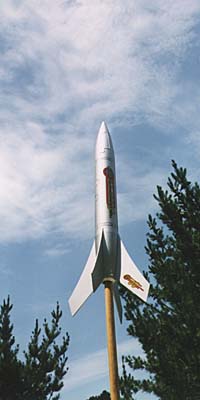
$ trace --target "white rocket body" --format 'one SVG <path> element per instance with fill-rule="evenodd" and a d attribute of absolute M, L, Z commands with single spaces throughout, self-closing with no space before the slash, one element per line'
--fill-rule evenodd
<path fill-rule="evenodd" d="M 118 230 L 117 203 L 116 189 L 115 162 L 114 152 L 111 137 L 104 121 L 101 125 L 97 138 L 95 155 L 96 169 L 95 209 L 95 240 L 84 270 L 69 300 L 69 305 L 73 316 L 89 296 L 93 292 L 97 289 L 99 285 L 105 281 L 110 280 L 113 282 L 113 291 L 120 319 L 122 321 L 122 310 L 120 298 L 118 291 L 118 283 L 121 283 L 144 301 L 147 299 L 149 288 L 149 283 L 137 268 L 131 259 L 119 237 Z"/>
<path fill-rule="evenodd" d="M 117 257 L 118 226 L 117 209 L 116 187 L 115 170 L 115 161 L 113 148 L 111 139 L 105 123 L 103 122 L 99 131 L 96 143 L 96 152 L 95 156 L 96 166 L 96 181 L 95 204 L 95 228 L 96 233 L 95 240 L 96 252 L 98 252 L 102 239 L 103 234 L 103 243 L 104 247 L 103 251 L 104 257 L 104 267 L 105 279 L 115 279 L 115 273 Z"/>

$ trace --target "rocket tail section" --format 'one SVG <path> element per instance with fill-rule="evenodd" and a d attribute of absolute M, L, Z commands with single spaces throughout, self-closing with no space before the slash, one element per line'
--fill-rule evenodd
<path fill-rule="evenodd" d="M 132 260 L 127 251 L 121 240 L 120 241 L 119 255 L 120 259 L 120 283 L 145 302 L 147 301 L 148 294 L 150 285 L 143 275 Z"/>
<path fill-rule="evenodd" d="M 103 248 L 104 250 L 106 246 L 105 242 L 104 233 L 102 230 L 101 242 L 100 242 L 98 258 L 93 271 L 92 276 L 93 286 L 94 292 L 102 282 L 106 281 L 107 276 L 106 273 L 104 262 L 105 261 L 103 257 Z M 123 315 L 121 301 L 118 287 L 118 283 L 120 274 L 120 265 L 118 261 L 120 257 L 117 257 L 117 264 L 115 274 L 115 278 L 111 279 L 113 282 L 112 289 L 113 287 L 113 295 L 115 302 L 120 322 L 122 323 L 122 313 Z M 118 245 L 117 247 L 119 248 L 120 239 L 118 235 Z"/>
<path fill-rule="evenodd" d="M 114 276 L 111 280 L 113 280 L 113 294 L 115 301 L 120 321 L 122 323 L 122 307 L 118 287 L 118 281 L 120 283 L 145 302 L 146 302 L 150 285 L 143 275 L 132 260 L 128 253 L 119 236 L 118 235 L 117 252 L 117 263 Z M 105 247 L 104 240 L 104 234 L 102 229 L 102 234 L 98 252 L 96 255 L 95 241 L 93 245 L 88 259 L 84 269 L 78 282 L 69 300 L 69 304 L 72 315 L 75 315 L 80 308 L 91 294 L 96 291 L 100 284 L 107 278 L 104 267 L 104 257 L 103 252 Z"/>

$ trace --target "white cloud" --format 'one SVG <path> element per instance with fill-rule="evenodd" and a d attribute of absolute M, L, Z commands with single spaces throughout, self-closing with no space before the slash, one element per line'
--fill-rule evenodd
<path fill-rule="evenodd" d="M 52 248 L 47 248 L 44 252 L 44 254 L 50 257 L 57 257 L 61 256 L 70 252 L 70 250 L 67 246 L 67 249 L 65 245 L 65 247 L 61 245 L 57 245 Z"/>
<path fill-rule="evenodd" d="M 12 100 L 22 114 L 30 114 L 36 118 L 40 116 L 51 117 L 63 112 L 69 115 L 68 111 L 72 106 L 73 112 L 70 116 L 71 122 L 79 127 L 93 116 L 101 120 L 106 117 L 112 118 L 117 112 L 124 116 L 124 121 L 128 112 L 141 112 L 151 119 L 156 117 L 166 119 L 165 115 L 168 109 L 172 104 L 178 90 L 175 80 L 176 66 L 186 50 L 189 43 L 194 35 L 192 29 L 196 21 L 195 16 L 200 10 L 199 3 L 195 0 L 189 2 L 180 0 L 175 3 L 171 1 L 166 4 L 164 1 L 149 2 L 145 1 L 141 2 L 137 1 L 129 6 L 120 1 L 104 1 L 96 0 L 92 3 L 86 0 L 69 7 L 67 2 L 56 1 L 50 4 L 46 1 L 39 4 L 37 0 L 33 0 L 28 3 L 22 2 L 17 5 L 11 1 L 2 6 L 2 30 L 6 26 L 10 26 L 6 40 L 8 48 L 4 55 L 4 65 L 11 85 L 18 76 L 22 91 L 13 87 Z M 79 115 L 77 122 L 77 111 Z"/>
<path fill-rule="evenodd" d="M 57 144 L 55 139 L 48 136 L 41 130 L 39 125 L 29 126 L 28 124 L 27 130 L 23 135 L 19 129 L 17 134 L 7 131 L 7 135 L 1 134 L 0 137 L 0 216 L 1 220 L 0 235 L 0 240 L 35 237 L 36 238 L 52 229 L 67 232 L 71 234 L 83 231 L 77 227 L 84 223 L 86 227 L 86 234 L 88 234 L 88 218 L 90 210 L 90 204 L 88 201 L 87 194 L 89 182 L 86 175 L 88 162 L 87 158 L 83 159 L 83 154 L 88 151 L 88 144 L 80 136 L 73 135 L 73 143 L 70 136 L 61 136 Z M 80 152 L 82 157 L 81 165 L 77 161 L 80 157 Z M 30 127 L 31 134 L 28 132 Z"/>
<path fill-rule="evenodd" d="M 84 237 L 91 234 L 92 224 L 91 220 L 93 171 L 91 163 L 94 133 L 102 119 L 106 119 L 125 128 L 130 124 L 143 121 L 165 128 L 172 124 L 182 124 L 182 116 L 186 114 L 188 103 L 182 104 L 182 85 L 176 80 L 179 67 L 195 34 L 196 15 L 200 12 L 200 6 L 198 0 L 184 1 L 137 1 L 127 4 L 119 0 L 68 2 L 58 0 L 53 2 L 34 0 L 17 2 L 10 0 L 1 3 L 0 31 L 1 39 L 0 49 L 2 53 L 0 69 L 0 218 L 0 240 L 19 240 L 32 237 L 37 238 L 53 230 L 60 231 L 72 236 Z M 149 183 L 161 177 L 162 170 L 151 173 L 146 173 L 138 182 L 138 176 L 133 177 L 131 186 L 126 179 L 126 186 L 119 196 L 119 202 L 123 215 L 122 223 L 146 216 L 147 209 L 152 206 Z M 133 193 L 134 202 L 141 205 L 134 212 L 129 193 Z M 192 122 L 190 118 L 188 125 L 191 129 Z M 143 188 L 148 188 L 148 195 Z"/>
<path fill-rule="evenodd" d="M 107 348 L 91 353 L 78 359 L 72 360 L 70 362 L 70 368 L 65 378 L 64 388 L 63 391 L 63 395 L 66 394 L 75 388 L 76 388 L 100 379 L 108 375 Z M 130 339 L 123 342 L 118 345 L 118 362 L 121 366 L 121 356 L 133 353 L 136 356 L 143 354 L 141 347 L 137 341 L 137 340 Z"/>
<path fill-rule="evenodd" d="M 94 216 L 94 195 L 93 191 L 94 169 L 91 150 L 94 144 L 89 140 L 74 134 L 72 140 L 71 135 L 60 135 L 57 140 L 44 132 L 39 124 L 29 123 L 22 132 L 19 128 L 13 133 L 7 129 L 6 134 L 0 134 L 0 235 L 0 241 L 27 239 L 32 238 L 38 238 L 49 232 L 56 231 L 62 232 L 71 237 L 87 238 L 92 235 Z M 120 177 L 118 198 L 121 224 L 144 218 L 154 207 L 152 192 L 157 183 L 162 182 L 162 171 L 152 172 L 146 171 L 139 177 L 139 171 L 133 173 L 133 168 L 127 166 L 121 159 L 118 177 Z M 45 250 L 50 255 L 64 252 L 61 248 L 52 250 Z"/>

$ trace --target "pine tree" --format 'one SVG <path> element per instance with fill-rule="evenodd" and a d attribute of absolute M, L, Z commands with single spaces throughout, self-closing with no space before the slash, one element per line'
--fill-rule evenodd
<path fill-rule="evenodd" d="M 93 396 L 88 399 L 89 400 L 110 400 L 110 395 L 105 389 L 101 394 L 97 396 Z"/>
<path fill-rule="evenodd" d="M 58 338 L 61 333 L 61 328 L 59 328 L 59 324 L 62 313 L 58 303 L 55 310 L 51 312 L 52 318 L 50 327 L 45 318 L 43 326 L 44 332 L 40 340 L 41 330 L 37 319 L 28 347 L 28 351 L 24 351 L 24 360 L 18 360 L 18 354 L 19 346 L 14 347 L 15 339 L 13 335 L 13 326 L 10 321 L 10 313 L 12 306 L 9 298 L 5 301 L 1 307 L 0 322 L 0 400 L 58 400 L 60 396 L 59 393 L 63 385 L 63 378 L 67 371 L 66 365 L 67 359 L 66 353 L 69 345 L 69 336 L 67 332 L 63 337 L 61 343 L 57 343 Z"/>
<path fill-rule="evenodd" d="M 146 250 L 150 262 L 149 269 L 150 275 L 144 274 L 151 282 L 150 294 L 148 304 L 141 304 L 141 301 L 127 292 L 123 291 L 125 302 L 126 317 L 129 322 L 128 334 L 138 338 L 145 353 L 145 357 L 128 356 L 123 359 L 123 372 L 121 380 L 121 391 L 124 399 L 133 399 L 134 394 L 141 390 L 155 394 L 162 400 L 175 400 L 179 399 L 192 400 L 199 399 L 200 393 L 200 264 L 200 187 L 196 182 L 193 186 L 187 178 L 186 169 L 178 168 L 174 160 L 172 164 L 174 170 L 168 180 L 168 190 L 164 190 L 158 186 L 155 198 L 159 205 L 160 209 L 155 218 L 149 216 L 148 223 L 150 231 L 147 235 L 147 243 Z M 142 370 L 149 373 L 149 378 L 141 380 L 135 380 L 132 374 L 132 370 Z"/>
<path fill-rule="evenodd" d="M 5 400 L 11 400 L 15 398 L 15 394 L 19 391 L 20 385 L 20 375 L 22 364 L 18 361 L 17 356 L 19 350 L 19 346 L 14 346 L 15 342 L 15 339 L 13 335 L 13 326 L 10 322 L 10 313 L 12 306 L 10 303 L 10 297 L 3 301 L 3 305 L 1 306 L 0 317 L 0 399 Z"/>

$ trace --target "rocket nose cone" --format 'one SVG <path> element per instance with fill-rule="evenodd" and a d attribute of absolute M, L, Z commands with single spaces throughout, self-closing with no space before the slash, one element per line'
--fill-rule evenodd
<path fill-rule="evenodd" d="M 101 131 L 108 132 L 108 129 L 106 124 L 105 121 L 102 121 L 99 131 L 100 133 L 100 131 L 103 132 Z"/>
<path fill-rule="evenodd" d="M 101 124 L 98 134 L 96 144 L 96 153 L 105 151 L 105 149 L 113 151 L 113 147 L 111 137 L 109 131 L 105 122 L 103 121 Z"/>

